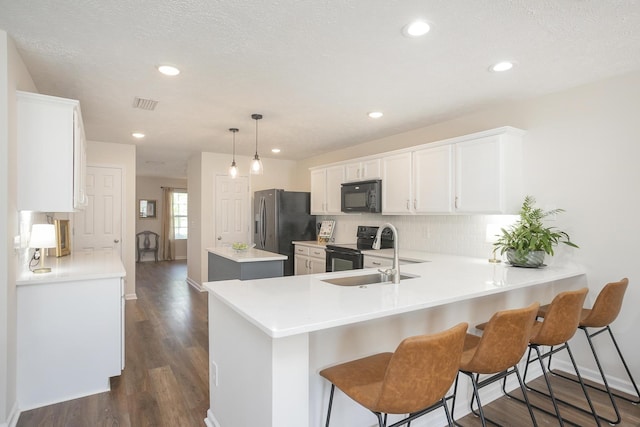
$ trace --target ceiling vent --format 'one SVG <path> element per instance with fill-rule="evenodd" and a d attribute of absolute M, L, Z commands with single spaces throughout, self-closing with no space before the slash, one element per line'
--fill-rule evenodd
<path fill-rule="evenodd" d="M 135 97 L 133 103 L 133 108 L 135 108 L 152 111 L 157 107 L 158 101 L 150 99 L 146 99 L 137 97 Z"/>

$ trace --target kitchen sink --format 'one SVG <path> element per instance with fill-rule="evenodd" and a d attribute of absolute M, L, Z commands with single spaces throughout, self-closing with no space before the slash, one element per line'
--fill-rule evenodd
<path fill-rule="evenodd" d="M 389 276 L 381 273 L 373 273 L 371 274 L 351 276 L 346 276 L 324 279 L 323 281 L 334 285 L 343 286 L 360 286 L 381 283 L 391 283 L 391 280 Z M 401 273 L 400 280 L 416 278 L 420 276 L 405 273 Z"/>

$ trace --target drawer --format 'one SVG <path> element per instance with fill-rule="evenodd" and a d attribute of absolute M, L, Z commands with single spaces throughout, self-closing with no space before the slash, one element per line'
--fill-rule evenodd
<path fill-rule="evenodd" d="M 308 256 L 309 254 L 309 249 L 311 249 L 307 246 L 297 245 L 295 245 L 295 254 L 298 255 L 303 255 Z"/>
<path fill-rule="evenodd" d="M 309 250 L 308 252 L 309 256 L 316 258 L 322 259 L 326 259 L 326 253 L 324 248 L 308 248 Z"/>
<path fill-rule="evenodd" d="M 393 267 L 393 260 L 391 259 L 375 257 L 364 256 L 363 263 L 363 268 L 372 268 Z"/>

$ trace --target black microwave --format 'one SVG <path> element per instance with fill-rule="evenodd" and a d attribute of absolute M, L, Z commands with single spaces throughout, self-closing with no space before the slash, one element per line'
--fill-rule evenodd
<path fill-rule="evenodd" d="M 366 181 L 347 183 L 343 183 L 341 187 L 341 211 L 347 213 L 360 212 L 381 213 L 381 180 Z"/>

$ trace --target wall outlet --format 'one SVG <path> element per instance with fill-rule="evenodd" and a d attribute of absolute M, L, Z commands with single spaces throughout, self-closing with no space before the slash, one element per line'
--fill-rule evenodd
<path fill-rule="evenodd" d="M 218 368 L 215 362 L 211 361 L 210 373 L 212 382 L 214 386 L 218 386 Z"/>

